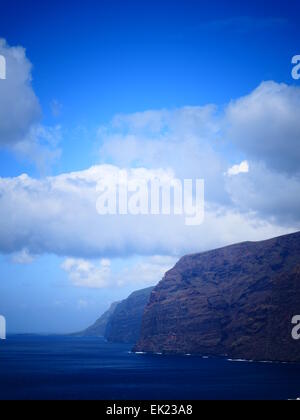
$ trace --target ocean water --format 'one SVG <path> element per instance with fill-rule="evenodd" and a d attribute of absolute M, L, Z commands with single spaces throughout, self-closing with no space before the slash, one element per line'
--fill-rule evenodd
<path fill-rule="evenodd" d="M 57 399 L 80 400 L 92 399 L 103 400 L 141 400 L 154 399 L 165 400 L 263 399 L 285 400 L 300 397 L 300 365 L 294 364 L 253 363 L 240 361 L 229 361 L 222 359 L 182 356 L 138 355 L 130 353 L 130 346 L 110 344 L 100 339 L 83 339 L 64 337 L 14 336 L 0 342 L 0 400 L 9 399 Z"/>

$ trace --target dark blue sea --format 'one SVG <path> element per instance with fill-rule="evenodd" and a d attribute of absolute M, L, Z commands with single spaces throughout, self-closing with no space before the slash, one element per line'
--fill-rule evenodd
<path fill-rule="evenodd" d="M 57 399 L 80 400 L 94 399 L 101 400 L 145 400 L 150 399 L 169 400 L 178 399 L 182 400 L 231 399 L 276 399 L 284 400 L 300 398 L 300 364 L 277 364 L 230 361 L 222 359 L 206 359 L 184 356 L 138 355 L 130 353 L 130 346 L 110 344 L 100 339 L 87 339 L 63 337 L 14 336 L 5 341 L 0 341 L 0 400 L 9 399 Z"/>

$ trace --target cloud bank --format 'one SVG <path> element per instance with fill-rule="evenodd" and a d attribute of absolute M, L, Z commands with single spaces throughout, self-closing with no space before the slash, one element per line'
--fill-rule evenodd
<path fill-rule="evenodd" d="M 38 180 L 25 175 L 14 178 L 0 178 L 0 253 L 16 255 L 15 261 L 30 262 L 31 255 L 54 254 L 66 258 L 63 268 L 76 286 L 102 287 L 113 281 L 110 266 L 103 264 L 103 260 L 141 255 L 150 258 L 157 255 L 175 258 L 187 253 L 197 252 L 245 240 L 259 240 L 298 230 L 300 225 L 300 183 L 298 162 L 300 155 L 300 92 L 299 88 L 273 82 L 265 82 L 247 96 L 231 102 L 221 110 L 212 105 L 200 107 L 185 107 L 180 109 L 151 111 L 129 115 L 118 115 L 108 125 L 98 128 L 100 163 L 84 171 L 63 174 Z M 120 170 L 125 170 L 133 180 L 143 177 L 172 177 L 182 179 L 204 179 L 206 192 L 206 212 L 204 225 L 193 228 L 186 226 L 181 216 L 99 216 L 96 209 L 98 183 L 114 177 Z M 135 273 L 152 272 L 153 260 L 151 266 L 137 267 Z M 123 278 L 135 277 L 134 270 L 127 276 L 122 272 Z M 87 260 L 98 259 L 98 264 Z"/>
<path fill-rule="evenodd" d="M 78 258 L 96 258 L 127 257 L 133 255 L 173 255 L 177 256 L 245 239 L 258 239 L 284 232 L 280 227 L 256 218 L 254 214 L 241 214 L 233 208 L 207 203 L 205 221 L 203 225 L 191 228 L 185 225 L 184 216 L 99 216 L 96 207 L 98 197 L 97 186 L 100 181 L 114 177 L 121 169 L 115 166 L 99 165 L 85 171 L 65 174 L 40 180 L 33 179 L 25 175 L 15 178 L 0 179 L 0 221 L 0 251 L 5 254 L 20 252 L 25 249 L 30 255 L 53 254 Z M 142 172 L 146 177 L 153 176 L 160 177 L 164 175 L 170 176 L 170 172 L 166 173 L 160 170 L 133 169 L 128 172 L 131 179 L 140 179 Z"/>

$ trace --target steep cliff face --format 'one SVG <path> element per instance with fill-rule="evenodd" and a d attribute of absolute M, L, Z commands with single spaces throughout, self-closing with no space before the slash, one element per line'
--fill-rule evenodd
<path fill-rule="evenodd" d="M 127 299 L 120 302 L 113 303 L 108 311 L 103 314 L 91 327 L 80 333 L 73 335 L 79 337 L 105 337 L 108 341 L 118 343 L 127 343 L 129 344 L 136 343 L 139 337 L 141 328 L 142 319 L 146 305 L 148 304 L 153 287 L 132 293 Z"/>
<path fill-rule="evenodd" d="M 120 302 L 116 302 L 111 305 L 111 306 L 108 311 L 107 311 L 90 327 L 84 331 L 80 333 L 76 334 L 76 336 L 81 337 L 105 337 L 105 333 L 106 331 L 107 325 L 110 319 L 117 307 Z"/>
<path fill-rule="evenodd" d="M 135 292 L 132 294 L 125 300 L 118 304 L 114 312 L 110 318 L 106 328 L 105 335 L 108 341 L 119 343 L 136 343 L 139 338 L 140 334 L 143 315 L 146 307 L 149 302 L 150 297 L 153 290 L 153 287 Z"/>
<path fill-rule="evenodd" d="M 209 252 L 184 257 L 164 278 L 154 290 L 144 315 L 140 339 L 135 347 L 136 351 L 175 353 L 186 353 L 219 356 L 252 360 L 288 361 L 300 361 L 300 341 L 293 340 L 291 336 L 292 326 L 291 322 L 293 315 L 300 315 L 300 233 L 257 243 L 244 243 Z"/>

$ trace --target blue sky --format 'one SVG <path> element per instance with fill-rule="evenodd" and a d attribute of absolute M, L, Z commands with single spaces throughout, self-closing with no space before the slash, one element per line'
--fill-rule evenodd
<path fill-rule="evenodd" d="M 297 168 L 299 149 L 299 83 L 291 78 L 291 58 L 300 53 L 299 38 L 300 5 L 298 1 L 197 1 L 191 0 L 165 1 L 72 1 L 32 1 L 0 0 L 0 37 L 6 41 L 1 53 L 9 55 L 15 46 L 26 48 L 23 59 L 11 58 L 13 67 L 27 77 L 9 90 L 0 80 L 0 148 L 0 176 L 3 180 L 3 209 L 0 233 L 0 313 L 5 314 L 10 332 L 65 332 L 82 328 L 94 320 L 112 301 L 125 297 L 129 292 L 159 281 L 161 273 L 186 252 L 194 252 L 236 241 L 261 239 L 299 229 L 299 203 L 295 198 L 299 191 L 299 174 Z M 70 183 L 90 180 L 93 175 L 85 173 L 93 165 L 111 164 L 121 168 L 171 169 L 179 176 L 202 177 L 206 180 L 209 209 L 205 232 L 184 231 L 172 222 L 161 238 L 156 232 L 161 230 L 149 221 L 117 225 L 116 233 L 111 225 L 90 227 L 86 219 L 93 220 L 85 211 L 84 192 L 69 195 Z M 2 113 L 10 107 L 11 128 L 19 125 L 18 117 L 26 127 L 10 144 L 1 130 Z M 80 277 L 82 270 L 90 276 L 107 276 L 107 259 L 109 263 L 108 287 L 87 287 Z M 64 212 L 75 210 L 68 219 L 48 208 L 62 205 L 55 186 L 58 181 L 67 186 Z M 227 179 L 224 171 L 247 160 L 252 171 Z M 145 120 L 152 126 L 163 120 L 164 132 L 149 133 Z M 16 114 L 13 107 L 25 97 L 27 102 Z M 25 201 L 21 201 L 25 189 L 35 192 Z M 30 209 L 31 200 L 47 207 Z M 23 178 L 16 186 L 16 177 L 27 173 L 28 179 Z M 69 174 L 76 171 L 81 175 L 71 180 Z M 21 115 L 24 108 L 31 111 L 25 117 Z M 254 187 L 257 195 L 245 194 Z M 67 180 L 56 177 L 65 173 Z"/>

